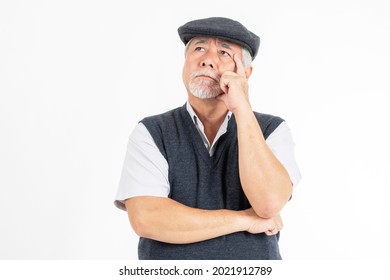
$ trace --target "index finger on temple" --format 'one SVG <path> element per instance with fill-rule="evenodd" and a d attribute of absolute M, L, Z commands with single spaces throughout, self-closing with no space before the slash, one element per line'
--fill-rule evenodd
<path fill-rule="evenodd" d="M 233 57 L 236 65 L 236 73 L 240 75 L 240 76 L 244 76 L 245 77 L 246 75 L 244 66 L 242 61 L 237 53 L 235 53 Z"/>

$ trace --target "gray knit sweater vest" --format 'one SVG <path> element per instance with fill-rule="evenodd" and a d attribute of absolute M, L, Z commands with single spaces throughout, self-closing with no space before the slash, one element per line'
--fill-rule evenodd
<path fill-rule="evenodd" d="M 211 157 L 184 104 L 183 106 L 162 114 L 145 118 L 141 121 L 146 127 L 152 136 L 158 148 L 167 161 L 169 166 L 170 198 L 190 207 L 205 209 L 220 209 L 243 210 L 251 207 L 242 189 L 239 176 L 237 131 L 234 114 L 229 121 L 227 132 L 219 138 L 214 155 Z M 175 259 L 179 260 L 202 259 L 281 259 L 278 244 L 279 235 L 268 236 L 263 233 L 259 234 L 252 234 L 245 232 L 238 232 L 204 241 L 188 244 L 170 244 L 140 237 L 138 249 L 139 259 Z M 283 121 L 281 118 L 265 114 L 254 113 L 266 139 L 279 125 Z"/>

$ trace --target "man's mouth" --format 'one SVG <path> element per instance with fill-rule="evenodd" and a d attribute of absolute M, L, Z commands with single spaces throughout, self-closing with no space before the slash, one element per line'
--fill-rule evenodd
<path fill-rule="evenodd" d="M 215 78 L 207 75 L 197 75 L 196 78 L 204 78 L 212 80 L 216 82 L 218 82 Z"/>

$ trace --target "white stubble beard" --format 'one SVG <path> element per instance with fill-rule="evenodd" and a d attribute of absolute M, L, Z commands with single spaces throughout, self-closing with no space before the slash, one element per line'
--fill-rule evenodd
<path fill-rule="evenodd" d="M 220 78 L 214 73 L 208 69 L 202 69 L 192 73 L 190 77 L 189 85 L 189 89 L 192 95 L 201 99 L 210 99 L 216 97 L 222 93 L 219 82 Z M 199 77 L 197 77 L 201 75 L 208 76 L 214 79 L 210 79 Z"/>

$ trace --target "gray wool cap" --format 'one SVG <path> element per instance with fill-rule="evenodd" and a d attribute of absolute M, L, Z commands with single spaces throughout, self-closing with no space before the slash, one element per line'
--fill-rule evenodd
<path fill-rule="evenodd" d="M 227 40 L 240 45 L 248 49 L 251 55 L 253 60 L 257 55 L 260 43 L 260 37 L 250 31 L 244 26 L 239 22 L 228 18 L 220 17 L 211 17 L 209 18 L 199 19 L 188 22 L 180 27 L 178 29 L 179 36 L 185 45 L 194 37 L 204 36 L 207 37 L 215 37 Z"/>

